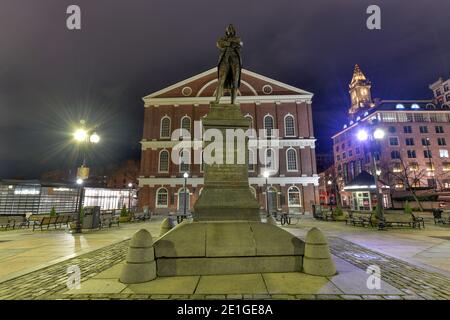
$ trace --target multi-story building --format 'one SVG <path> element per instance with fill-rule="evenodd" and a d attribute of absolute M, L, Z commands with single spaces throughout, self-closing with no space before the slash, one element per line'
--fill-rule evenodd
<path fill-rule="evenodd" d="M 107 183 L 107 188 L 128 188 L 130 183 L 135 188 L 138 184 L 137 179 L 139 175 L 140 167 L 138 160 L 128 159 L 122 163 L 119 167 L 109 171 Z"/>
<path fill-rule="evenodd" d="M 343 129 L 332 137 L 335 168 L 340 185 L 340 191 L 346 185 L 354 180 L 356 176 L 364 170 L 371 173 L 371 157 L 369 143 L 357 139 L 358 132 L 362 129 L 366 130 L 373 123 L 385 133 L 384 139 L 379 141 L 378 149 L 373 155 L 376 160 L 380 181 L 394 190 L 404 190 L 410 187 L 437 189 L 445 189 L 450 187 L 450 160 L 449 155 L 450 131 L 450 105 L 431 100 L 379 100 L 374 103 L 371 99 L 370 87 L 363 83 L 362 89 L 355 87 L 353 79 L 350 92 L 357 90 L 363 95 L 362 99 L 366 104 L 358 104 L 358 99 L 353 99 L 349 114 L 349 122 L 344 125 Z M 357 77 L 367 79 L 356 66 L 353 78 Z M 348 205 L 351 200 L 345 192 L 342 196 L 344 205 Z"/>
<path fill-rule="evenodd" d="M 240 105 L 242 114 L 250 120 L 252 128 L 259 133 L 262 128 L 262 135 L 277 129 L 279 133 L 279 149 L 266 151 L 266 156 L 278 155 L 279 165 L 268 179 L 268 199 L 265 190 L 265 180 L 261 173 L 267 168 L 258 161 L 261 150 L 249 150 L 249 181 L 251 190 L 264 210 L 267 201 L 271 210 L 311 212 L 311 204 L 318 200 L 318 178 L 316 170 L 315 141 L 313 130 L 311 101 L 313 94 L 244 69 L 243 68 L 241 85 L 239 89 L 237 101 Z M 201 150 L 196 149 L 183 151 L 182 159 L 190 159 L 177 164 L 171 160 L 172 149 L 180 141 L 171 139 L 172 134 L 176 129 L 183 128 L 197 137 L 199 131 L 194 123 L 199 123 L 209 110 L 209 103 L 213 101 L 217 84 L 217 70 L 214 68 L 142 98 L 145 104 L 144 125 L 142 144 L 139 199 L 139 206 L 148 206 L 150 210 L 158 213 L 181 211 L 184 207 L 184 195 L 188 194 L 186 206 L 191 209 L 202 190 L 203 182 L 203 164 L 195 159 L 202 159 Z M 183 173 L 188 171 L 187 188 L 185 193 Z"/>
<path fill-rule="evenodd" d="M 435 103 L 444 105 L 449 106 L 450 106 L 450 78 L 445 81 L 441 78 L 440 77 L 437 81 L 430 85 L 429 86 L 429 87 L 433 92 L 435 99 Z"/>

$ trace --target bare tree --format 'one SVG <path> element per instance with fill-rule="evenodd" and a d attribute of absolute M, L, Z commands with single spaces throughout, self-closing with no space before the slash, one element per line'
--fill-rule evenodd
<path fill-rule="evenodd" d="M 400 157 L 399 161 L 384 162 L 379 166 L 381 170 L 383 176 L 387 178 L 387 182 L 388 182 L 391 188 L 400 182 L 402 183 L 406 191 L 409 191 L 419 207 L 420 211 L 423 211 L 423 207 L 420 201 L 418 196 L 416 187 L 427 175 L 427 171 L 424 169 L 420 169 L 417 163 L 413 163 L 409 164 Z"/>

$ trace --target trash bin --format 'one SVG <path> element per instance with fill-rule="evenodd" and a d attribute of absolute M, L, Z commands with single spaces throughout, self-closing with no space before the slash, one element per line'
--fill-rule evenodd
<path fill-rule="evenodd" d="M 84 211 L 83 224 L 82 228 L 85 229 L 94 229 L 99 228 L 100 218 L 100 206 L 86 206 L 88 207 L 84 207 Z"/>

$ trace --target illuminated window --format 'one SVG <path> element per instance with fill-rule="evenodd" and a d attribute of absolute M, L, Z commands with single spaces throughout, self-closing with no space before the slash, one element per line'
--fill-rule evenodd
<path fill-rule="evenodd" d="M 163 208 L 169 207 L 168 206 L 168 193 L 167 189 L 163 188 L 159 188 L 156 193 L 156 207 Z"/>
<path fill-rule="evenodd" d="M 160 137 L 163 138 L 170 138 L 170 133 L 171 135 L 170 129 L 171 125 L 171 121 L 169 117 L 166 116 L 161 119 L 160 128 Z"/>
<path fill-rule="evenodd" d="M 166 150 L 162 150 L 159 155 L 159 172 L 168 172 L 169 170 L 169 152 Z"/>
<path fill-rule="evenodd" d="M 286 151 L 287 161 L 287 170 L 290 171 L 297 171 L 297 155 L 296 150 L 291 148 Z"/>
<path fill-rule="evenodd" d="M 248 149 L 248 171 L 253 172 L 255 171 L 255 163 L 256 165 L 255 152 L 254 154 L 253 150 Z"/>
<path fill-rule="evenodd" d="M 287 115 L 284 120 L 285 128 L 285 136 L 295 136 L 295 130 L 294 121 L 294 117 L 290 115 Z"/>
<path fill-rule="evenodd" d="M 449 156 L 448 150 L 444 149 L 440 149 L 439 152 L 441 158 L 448 158 Z"/>
<path fill-rule="evenodd" d="M 182 150 L 180 153 L 180 160 L 179 171 L 182 172 L 189 172 L 190 164 L 190 152 L 186 150 Z"/>
<path fill-rule="evenodd" d="M 189 133 L 191 130 L 191 120 L 188 116 L 184 116 L 181 121 L 181 129 L 187 130 Z"/>
<path fill-rule="evenodd" d="M 264 118 L 264 127 L 266 134 L 267 137 L 272 137 L 273 135 L 274 124 L 274 120 L 272 116 L 270 115 L 266 115 Z"/>
<path fill-rule="evenodd" d="M 300 195 L 300 191 L 297 187 L 293 186 L 288 189 L 288 203 L 289 207 L 299 207 L 301 206 Z"/>

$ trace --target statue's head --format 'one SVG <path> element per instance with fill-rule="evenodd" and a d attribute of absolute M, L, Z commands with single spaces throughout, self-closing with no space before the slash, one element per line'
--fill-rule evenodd
<path fill-rule="evenodd" d="M 236 31 L 233 25 L 231 24 L 230 23 L 226 29 L 226 36 L 234 36 L 236 35 Z"/>

